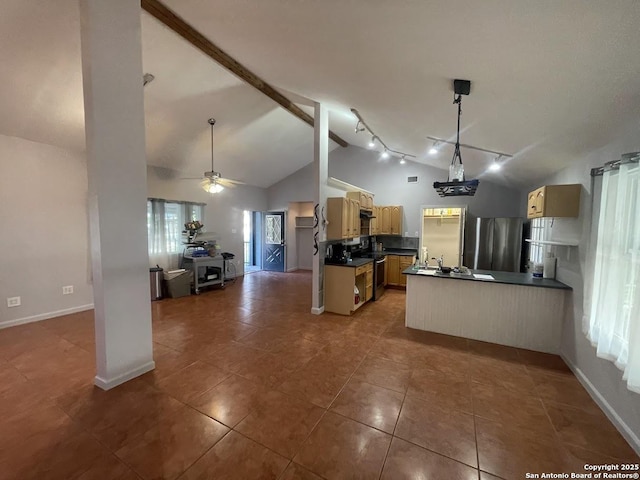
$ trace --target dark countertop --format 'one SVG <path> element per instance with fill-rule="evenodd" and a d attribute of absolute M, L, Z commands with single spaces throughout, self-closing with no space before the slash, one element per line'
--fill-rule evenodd
<path fill-rule="evenodd" d="M 385 248 L 382 253 L 389 255 L 408 256 L 417 256 L 417 250 L 415 249 L 401 248 Z"/>
<path fill-rule="evenodd" d="M 469 270 L 472 274 L 470 275 L 452 274 L 444 274 L 424 275 L 417 273 L 413 266 L 404 270 L 402 273 L 408 275 L 414 275 L 429 278 L 438 278 L 476 281 L 490 283 L 495 283 L 546 288 L 571 290 L 571 287 L 556 280 L 539 278 L 533 278 L 532 274 L 525 273 L 479 270 Z M 494 280 L 474 278 L 473 273 L 482 274 L 489 274 L 493 276 Z"/>
<path fill-rule="evenodd" d="M 333 266 L 346 267 L 358 267 L 364 265 L 368 263 L 372 263 L 374 260 L 370 258 L 352 258 L 352 261 L 344 264 L 337 264 L 327 263 L 325 260 L 325 266 L 329 266 L 329 265 Z"/>

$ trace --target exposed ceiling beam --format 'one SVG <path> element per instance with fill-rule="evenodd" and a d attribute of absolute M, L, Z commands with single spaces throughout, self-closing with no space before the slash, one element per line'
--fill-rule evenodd
<path fill-rule="evenodd" d="M 290 100 L 230 56 L 214 44 L 202 34 L 158 0 L 141 0 L 141 5 L 143 9 L 158 20 L 222 66 L 243 80 L 257 89 L 280 105 L 285 109 L 314 128 L 314 119 Z M 343 147 L 347 147 L 349 143 L 330 130 L 328 137 Z"/>

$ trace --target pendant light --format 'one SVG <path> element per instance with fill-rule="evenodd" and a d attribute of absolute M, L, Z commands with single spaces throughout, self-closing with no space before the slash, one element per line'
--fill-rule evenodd
<path fill-rule="evenodd" d="M 457 130 L 456 142 L 452 159 L 449 169 L 449 175 L 446 182 L 434 182 L 433 186 L 441 197 L 452 196 L 474 196 L 480 180 L 465 180 L 464 170 L 460 148 L 460 128 L 462 95 L 468 95 L 470 91 L 471 82 L 466 80 L 460 80 L 456 79 L 454 82 L 454 99 L 453 103 L 458 105 Z"/>

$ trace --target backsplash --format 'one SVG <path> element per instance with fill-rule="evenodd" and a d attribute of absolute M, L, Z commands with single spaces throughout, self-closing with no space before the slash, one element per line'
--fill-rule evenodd
<path fill-rule="evenodd" d="M 376 235 L 376 242 L 382 242 L 385 248 L 405 248 L 418 249 L 419 241 L 419 237 L 403 237 L 387 235 Z"/>

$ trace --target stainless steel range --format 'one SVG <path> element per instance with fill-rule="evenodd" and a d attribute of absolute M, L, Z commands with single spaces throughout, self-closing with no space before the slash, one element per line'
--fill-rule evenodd
<path fill-rule="evenodd" d="M 372 253 L 367 253 L 365 256 L 368 258 L 373 258 L 375 262 L 375 267 L 373 273 L 373 280 L 375 287 L 373 293 L 373 301 L 378 300 L 384 294 L 385 286 L 385 282 L 386 258 L 386 254 L 379 252 L 374 252 Z"/>

